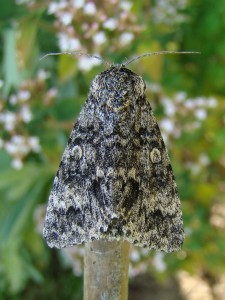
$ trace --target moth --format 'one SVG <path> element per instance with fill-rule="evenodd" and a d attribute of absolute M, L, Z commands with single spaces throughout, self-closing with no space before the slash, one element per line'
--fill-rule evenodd
<path fill-rule="evenodd" d="M 169 252 L 179 250 L 184 240 L 184 234 L 181 207 L 176 183 L 166 148 L 158 125 L 150 104 L 146 98 L 145 93 L 146 86 L 143 79 L 123 65 L 114 65 L 96 76 L 92 82 L 88 96 L 71 133 L 54 180 L 48 203 L 43 233 L 49 247 L 63 248 L 99 239 L 116 240 L 123 239 L 142 247 Z"/>

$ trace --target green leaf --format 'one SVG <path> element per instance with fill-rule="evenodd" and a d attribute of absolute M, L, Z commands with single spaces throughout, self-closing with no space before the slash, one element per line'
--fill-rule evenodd
<path fill-rule="evenodd" d="M 59 77 L 62 82 L 64 82 L 71 78 L 74 75 L 77 68 L 76 65 L 76 61 L 72 55 L 60 55 L 59 59 L 58 70 Z"/>
<path fill-rule="evenodd" d="M 32 211 L 35 204 L 41 198 L 50 177 L 50 171 L 51 169 L 46 166 L 41 167 L 43 168 L 38 168 L 38 165 L 29 165 L 23 170 L 12 173 L 9 170 L 7 176 L 4 177 L 5 174 L 1 174 L 0 179 L 5 184 L 3 186 L 8 188 L 15 189 L 14 193 L 11 193 L 11 195 L 15 196 L 14 202 L 9 202 L 10 199 L 7 194 L 7 198 L 5 201 L 5 205 L 7 205 L 8 210 L 6 216 L 1 220 L 0 237 L 1 241 L 6 241 L 14 238 L 21 233 L 22 229 L 26 226 L 32 214 Z M 9 174 L 12 174 L 12 179 L 9 178 Z M 19 191 L 17 196 L 15 190 Z M 24 181 L 26 183 L 24 186 Z"/>
<path fill-rule="evenodd" d="M 12 23 L 13 20 L 19 18 L 28 12 L 27 11 L 25 7 L 26 6 L 18 5 L 15 0 L 8 0 L 6 1 L 1 1 L 0 18 L 1 25 L 2 24 L 7 25 Z"/>
<path fill-rule="evenodd" d="M 5 219 L 2 226 L 0 234 L 0 239 L 1 237 L 2 241 L 15 238 L 21 231 L 27 223 L 27 220 L 32 210 L 35 203 L 40 197 L 43 188 L 46 183 L 45 181 L 41 181 L 32 186 L 32 187 L 26 195 L 18 201 L 16 203 L 11 209 L 8 216 Z"/>
<path fill-rule="evenodd" d="M 3 88 L 3 95 L 7 95 L 11 87 L 18 87 L 20 83 L 21 79 L 19 75 L 17 63 L 16 42 L 16 29 L 14 28 L 9 28 L 11 29 L 6 29 L 3 34 L 4 43 L 3 41 L 4 49 L 3 68 L 5 76 L 5 80 Z"/>
<path fill-rule="evenodd" d="M 24 268 L 23 259 L 19 250 L 21 245 L 19 239 L 17 238 L 1 246 L 2 258 L 1 265 L 2 269 L 3 268 L 7 283 L 7 290 L 12 294 L 14 294 L 20 291 L 23 287 L 26 279 L 27 279 L 27 275 Z"/>
<path fill-rule="evenodd" d="M 39 22 L 39 15 L 38 15 L 30 14 L 32 15 L 28 15 L 20 22 L 20 26 L 19 28 L 20 32 L 20 36 L 17 41 L 17 46 L 20 56 L 21 61 L 24 65 L 23 66 L 24 72 L 27 67 L 27 71 L 32 71 L 32 67 L 34 63 L 33 59 L 33 55 L 36 50 L 35 46 L 37 33 Z"/>
<path fill-rule="evenodd" d="M 55 107 L 55 116 L 58 120 L 62 121 L 73 120 L 75 121 L 75 118 L 79 113 L 81 109 L 79 98 L 78 101 L 74 99 L 66 99 L 62 101 L 60 101 L 58 102 Z"/>

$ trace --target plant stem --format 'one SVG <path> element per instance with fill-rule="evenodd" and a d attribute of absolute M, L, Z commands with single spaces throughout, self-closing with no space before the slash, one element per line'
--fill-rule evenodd
<path fill-rule="evenodd" d="M 85 246 L 84 269 L 84 300 L 127 300 L 128 296 L 128 278 L 129 256 L 129 243 L 125 241 L 114 241 L 110 242 L 106 240 L 100 240 L 87 243 Z"/>

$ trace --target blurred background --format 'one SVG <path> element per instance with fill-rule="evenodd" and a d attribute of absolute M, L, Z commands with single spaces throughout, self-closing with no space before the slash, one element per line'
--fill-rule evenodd
<path fill-rule="evenodd" d="M 79 0 L 43 1 L 1 0 L 0 15 L 0 221 L 0 299 L 20 300 L 53 299 L 82 299 L 82 259 L 84 250 L 82 246 L 61 250 L 49 249 L 42 238 L 42 228 L 48 195 L 70 132 L 87 95 L 91 81 L 95 75 L 107 68 L 96 59 L 81 56 L 75 57 L 67 55 L 50 56 L 40 61 L 41 57 L 50 52 L 78 51 L 98 55 L 111 62 L 120 63 L 136 55 L 161 50 L 188 51 L 200 51 L 201 55 L 190 54 L 182 55 L 163 55 L 144 58 L 130 65 L 130 69 L 143 77 L 147 86 L 147 94 L 156 115 L 170 155 L 181 199 L 186 237 L 182 250 L 176 253 L 166 254 L 132 247 L 130 262 L 130 299 L 183 299 L 198 300 L 225 299 L 225 118 L 225 0 L 154 0 L 137 1 L 121 0 L 97 1 Z"/>

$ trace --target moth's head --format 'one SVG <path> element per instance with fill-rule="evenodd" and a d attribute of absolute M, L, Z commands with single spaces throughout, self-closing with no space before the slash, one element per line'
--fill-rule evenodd
<path fill-rule="evenodd" d="M 96 99 L 105 99 L 107 98 L 117 100 L 120 102 L 123 102 L 123 100 L 132 99 L 136 99 L 144 95 L 146 87 L 144 80 L 138 75 L 134 73 L 130 70 L 122 66 L 112 66 L 111 68 L 101 73 L 95 77 L 92 83 L 90 91 Z"/>

